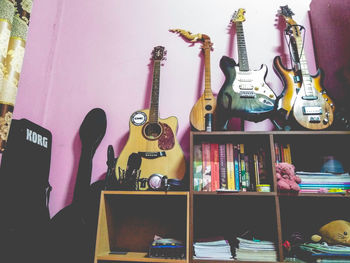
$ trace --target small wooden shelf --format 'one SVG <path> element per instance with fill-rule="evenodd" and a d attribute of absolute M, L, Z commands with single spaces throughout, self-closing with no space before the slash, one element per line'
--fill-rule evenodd
<path fill-rule="evenodd" d="M 189 240 L 189 219 L 190 209 L 189 192 L 159 191 L 102 191 L 101 196 L 95 255 L 95 263 L 104 261 L 141 262 L 176 262 L 180 263 L 188 262 Z M 187 254 L 185 259 L 175 259 L 153 258 L 147 257 L 147 253 L 155 235 L 167 238 L 173 238 L 184 241 Z M 110 251 L 121 249 L 128 251 L 133 251 L 123 255 L 110 254 Z"/>
<path fill-rule="evenodd" d="M 173 259 L 153 258 L 147 257 L 147 253 L 137 252 L 128 252 L 127 254 L 123 255 L 107 254 L 97 255 L 96 258 L 97 260 L 106 261 L 121 261 L 126 262 L 124 261 L 133 262 L 160 262 L 179 263 L 184 263 L 188 262 L 184 259 L 183 260 L 179 259 Z"/>

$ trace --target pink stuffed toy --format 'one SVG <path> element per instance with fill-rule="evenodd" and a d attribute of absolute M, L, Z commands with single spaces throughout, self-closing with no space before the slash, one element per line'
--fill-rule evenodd
<path fill-rule="evenodd" d="M 296 174 L 295 176 L 295 169 L 294 165 L 287 163 L 283 162 L 281 163 L 277 163 L 275 167 L 276 168 L 277 184 L 279 190 L 282 191 L 290 191 L 299 192 L 300 188 L 298 184 L 302 181 L 301 180 Z"/>

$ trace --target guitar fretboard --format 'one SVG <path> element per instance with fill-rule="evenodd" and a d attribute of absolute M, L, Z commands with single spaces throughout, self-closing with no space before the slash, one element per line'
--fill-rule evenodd
<path fill-rule="evenodd" d="M 149 117 L 150 118 L 149 122 L 152 123 L 156 123 L 158 122 L 159 110 L 159 82 L 160 76 L 160 62 L 159 60 L 155 60 L 154 62 L 153 75 L 152 88 L 151 101 Z"/>
<path fill-rule="evenodd" d="M 240 71 L 249 71 L 249 66 L 247 54 L 246 45 L 243 28 L 243 26 L 242 22 L 236 22 L 237 43 L 238 49 L 239 63 L 239 67 Z"/>
<path fill-rule="evenodd" d="M 208 46 L 204 48 L 205 67 L 205 85 L 204 94 L 205 98 L 210 98 L 212 93 L 211 88 L 211 80 L 210 61 L 210 51 L 211 47 L 210 40 L 206 40 L 204 41 L 209 41 L 208 45 L 205 46 Z"/>
<path fill-rule="evenodd" d="M 296 40 L 296 44 L 299 56 L 300 69 L 301 71 L 303 82 L 306 97 L 307 96 L 315 96 L 315 93 L 313 87 L 312 79 L 309 72 L 308 68 L 307 61 L 304 50 L 303 40 L 300 34 L 299 32 L 299 34 L 295 34 L 294 36 Z"/>

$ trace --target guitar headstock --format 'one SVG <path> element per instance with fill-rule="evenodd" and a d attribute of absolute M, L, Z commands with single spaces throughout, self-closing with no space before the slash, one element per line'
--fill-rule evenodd
<path fill-rule="evenodd" d="M 236 10 L 232 16 L 231 21 L 232 23 L 243 22 L 245 21 L 244 12 L 245 14 L 245 9 L 241 8 L 237 10 L 237 12 Z"/>
<path fill-rule="evenodd" d="M 292 17 L 294 14 L 290 8 L 289 8 L 287 4 L 286 6 L 282 6 L 279 8 L 282 8 L 278 11 L 279 15 L 283 16 L 288 26 L 291 26 L 291 29 L 294 36 L 300 36 L 300 31 L 298 26 L 296 26 L 297 24 L 293 19 Z"/>
<path fill-rule="evenodd" d="M 161 46 L 158 46 L 154 47 L 154 48 L 152 52 L 152 60 L 157 61 L 165 60 L 165 56 L 167 52 L 165 49 L 165 47 Z"/>

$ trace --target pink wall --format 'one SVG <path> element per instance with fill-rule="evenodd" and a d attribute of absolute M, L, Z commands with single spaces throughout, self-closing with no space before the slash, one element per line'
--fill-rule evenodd
<path fill-rule="evenodd" d="M 225 0 L 218 1 L 202 0 L 189 1 L 183 0 L 172 1 L 156 0 L 143 1 L 131 0 L 52 0 L 48 1 L 36 0 L 34 4 L 25 58 L 15 110 L 15 118 L 27 118 L 51 130 L 53 135 L 53 143 L 50 182 L 53 187 L 50 205 L 51 216 L 55 214 L 63 207 L 71 202 L 80 154 L 80 143 L 78 132 L 81 123 L 88 111 L 95 107 L 102 107 L 107 115 L 107 132 L 96 152 L 93 162 L 93 182 L 103 177 L 106 170 L 106 151 L 110 143 L 119 155 L 128 137 L 128 124 L 130 115 L 135 111 L 149 107 L 152 73 L 150 63 L 150 54 L 154 46 L 161 45 L 165 46 L 168 52 L 167 58 L 161 70 L 160 89 L 160 117 L 177 116 L 179 123 L 177 137 L 187 157 L 189 149 L 189 112 L 204 88 L 203 75 L 203 62 L 199 43 L 191 45 L 175 34 L 167 31 L 172 28 L 180 28 L 209 35 L 215 47 L 211 55 L 212 90 L 218 94 L 224 79 L 218 63 L 222 55 L 228 55 L 237 59 L 235 38 L 228 29 L 230 19 L 234 11 L 241 7 L 246 9 L 246 21 L 244 25 L 249 61 L 251 69 L 258 69 L 263 62 L 270 69 L 266 80 L 278 95 L 282 90 L 281 83 L 272 69 L 273 58 L 277 55 L 288 55 L 282 35 L 284 24 L 278 22 L 276 15 L 280 5 L 289 4 L 295 14 L 294 19 L 305 26 L 310 31 L 308 20 L 309 1 L 263 1 L 243 0 L 239 1 Z M 246 123 L 245 130 L 268 130 L 273 128 L 269 120 L 259 123 Z M 308 34 L 306 40 L 311 73 L 315 71 L 311 37 Z"/>
<path fill-rule="evenodd" d="M 313 27 L 313 34 L 318 65 L 320 67 L 324 70 L 324 86 L 330 95 L 339 102 L 343 103 L 348 107 L 350 92 L 350 36 L 349 32 L 350 24 L 350 1 L 346 0 L 313 0 L 310 6 L 311 11 L 311 19 Z"/>

